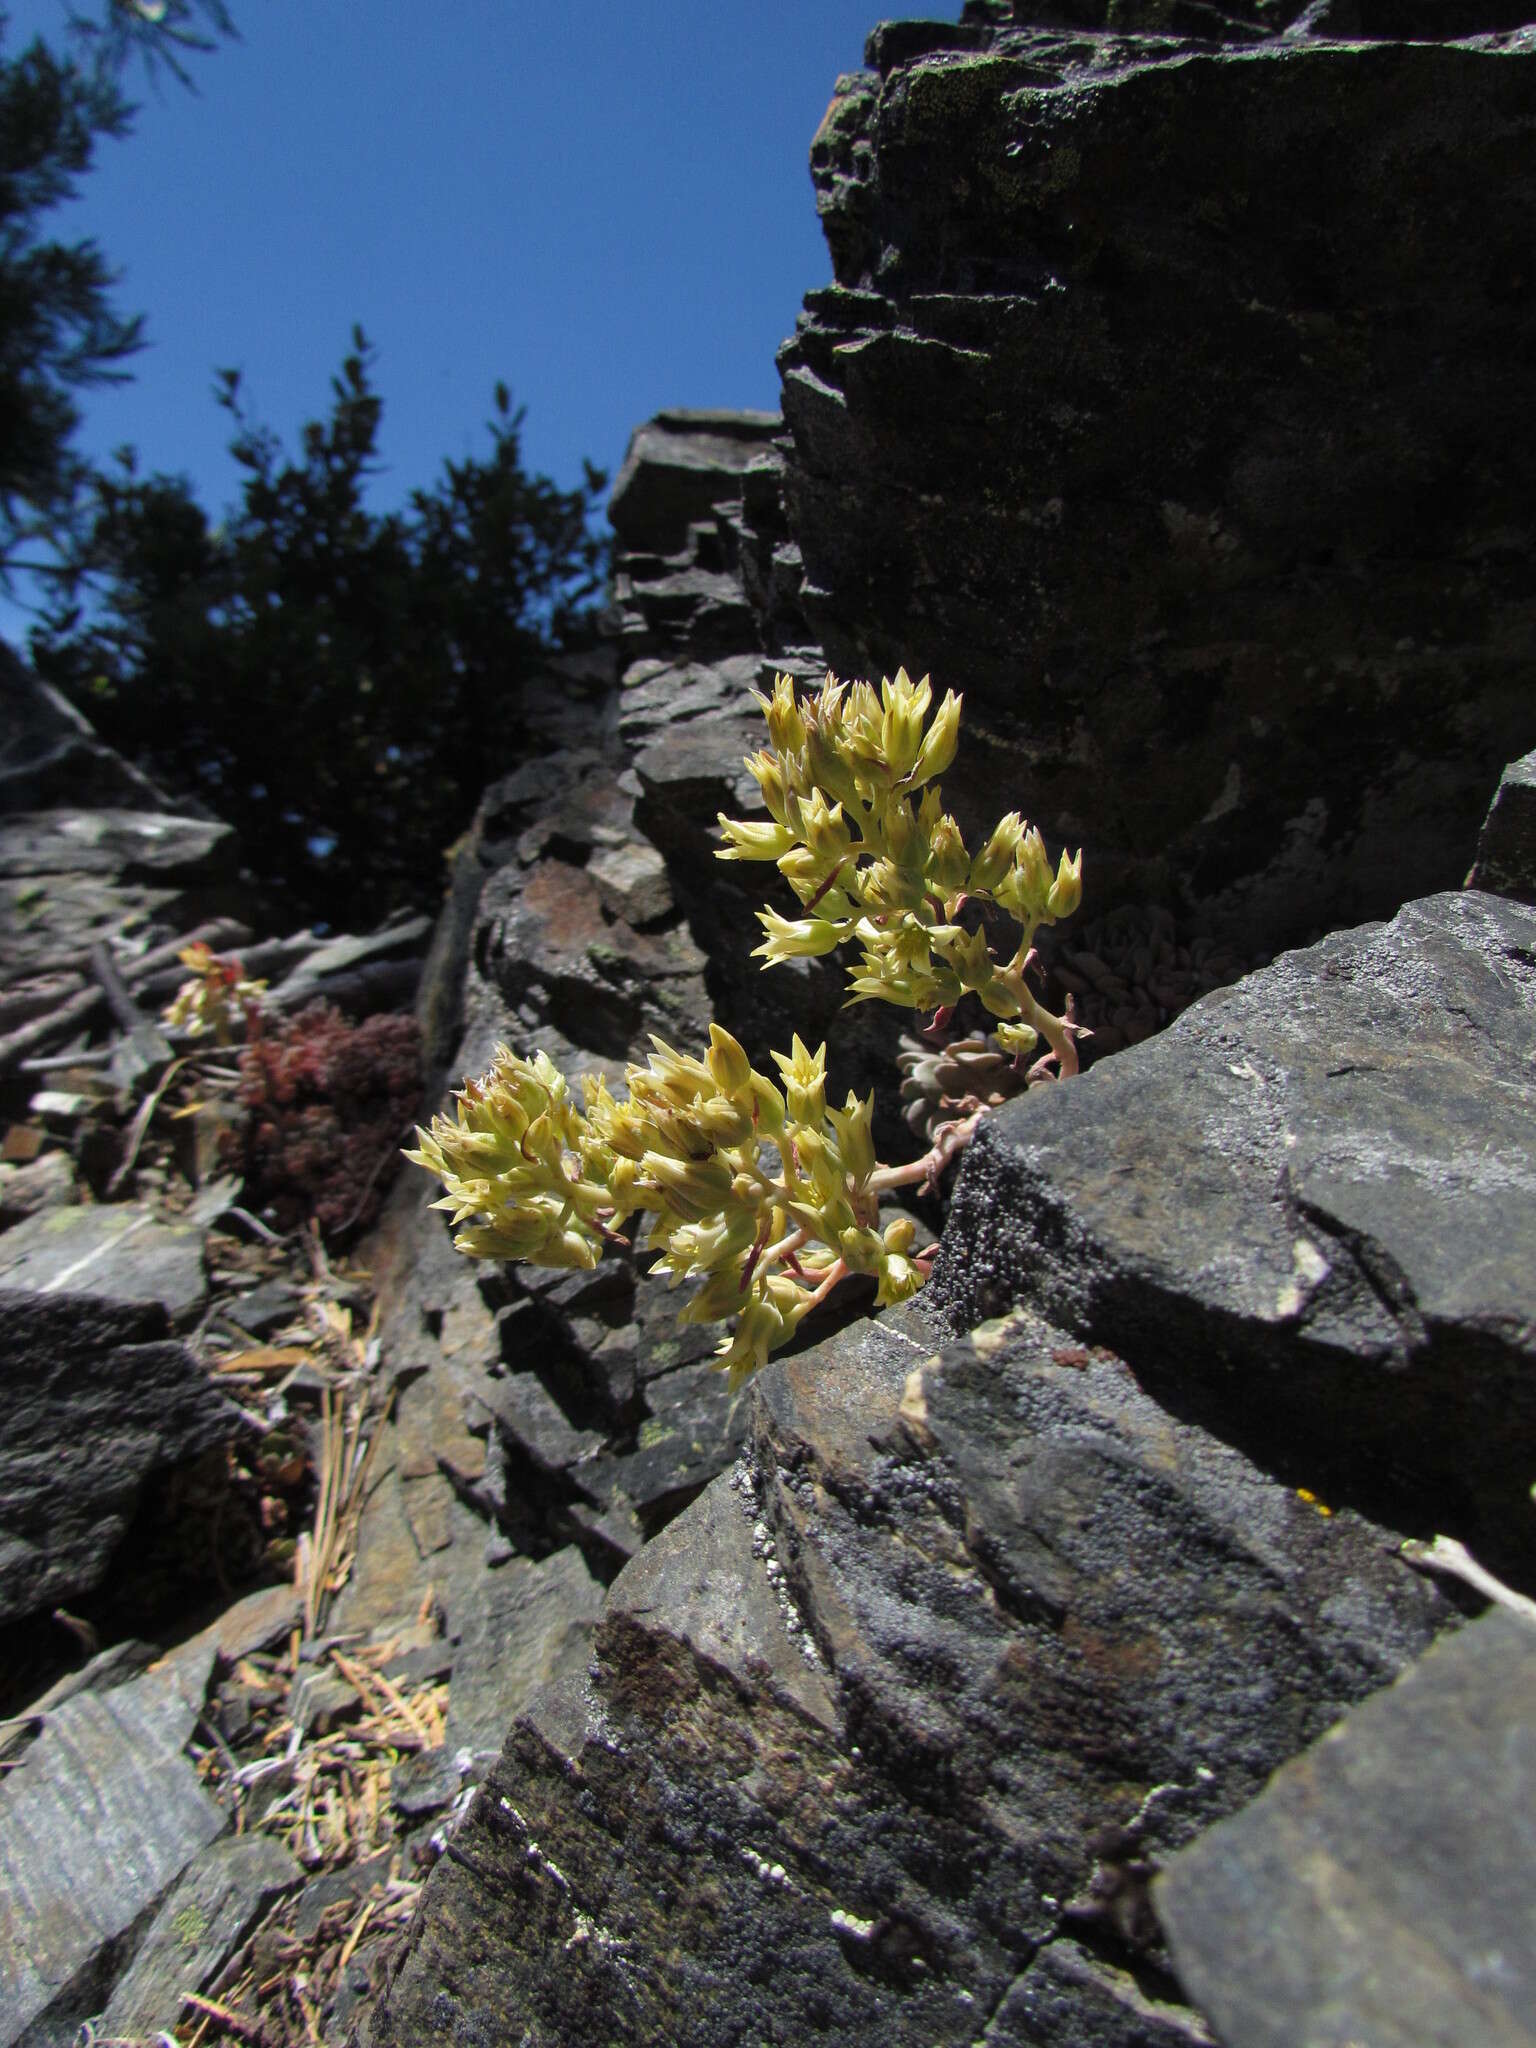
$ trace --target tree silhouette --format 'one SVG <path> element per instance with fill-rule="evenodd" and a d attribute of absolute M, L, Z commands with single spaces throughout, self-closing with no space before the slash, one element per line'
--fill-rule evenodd
<path fill-rule="evenodd" d="M 107 739 L 151 773 L 236 825 L 251 873 L 284 897 L 288 912 L 369 923 L 391 907 L 437 902 L 443 849 L 466 825 L 482 787 L 522 756 L 521 687 L 536 667 L 589 628 L 580 607 L 600 585 L 606 550 L 588 522 L 607 479 L 588 464 L 583 486 L 567 492 L 521 466 L 521 415 L 498 386 L 486 457 L 447 463 L 433 488 L 412 493 L 405 510 L 375 515 L 363 503 L 383 408 L 371 381 L 372 350 L 356 328 L 325 418 L 306 425 L 295 457 L 245 409 L 237 371 L 219 372 L 217 396 L 235 424 L 231 450 L 245 474 L 241 505 L 213 527 L 182 478 L 139 476 L 131 453 L 92 486 L 93 510 L 75 545 L 59 601 L 32 637 L 34 666 L 75 700 Z"/>
<path fill-rule="evenodd" d="M 220 0 L 110 0 L 99 20 L 70 9 L 62 26 L 66 55 L 57 54 L 39 37 L 14 58 L 4 57 L 5 15 L 0 11 L 0 587 L 11 593 L 18 570 L 52 573 L 58 548 L 73 536 L 92 471 L 70 446 L 80 417 L 72 394 L 91 385 L 126 377 L 126 361 L 142 343 L 141 320 L 119 314 L 110 297 L 115 275 L 92 240 L 64 241 L 47 234 L 47 215 L 75 194 L 100 139 L 126 135 L 134 115 L 119 86 L 129 59 L 140 56 L 150 72 L 163 65 L 188 84 L 183 55 L 211 47 L 211 35 L 234 35 L 234 26 Z"/>

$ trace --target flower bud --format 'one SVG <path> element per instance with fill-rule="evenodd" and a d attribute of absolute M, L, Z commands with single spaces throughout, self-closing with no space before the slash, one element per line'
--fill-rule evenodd
<path fill-rule="evenodd" d="M 905 1215 L 897 1215 L 887 1223 L 882 1234 L 882 1240 L 887 1252 L 904 1255 L 909 1252 L 917 1234 L 917 1227 L 913 1219 Z"/>
<path fill-rule="evenodd" d="M 840 1255 L 851 1271 L 869 1274 L 879 1274 L 886 1260 L 885 1248 L 879 1234 L 871 1229 L 856 1226 L 842 1231 L 839 1240 Z"/>
<path fill-rule="evenodd" d="M 820 1126 L 825 1113 L 825 1070 L 826 1048 L 823 1043 L 813 1055 L 796 1033 L 792 1039 L 792 1051 L 788 1056 L 775 1052 L 773 1056 L 785 1081 L 789 1116 L 798 1124 Z"/>
<path fill-rule="evenodd" d="M 839 926 L 821 918 L 789 920 L 770 910 L 756 913 L 767 935 L 765 943 L 754 950 L 753 957 L 761 957 L 770 965 L 794 957 L 819 957 L 834 951 L 843 936 Z"/>
<path fill-rule="evenodd" d="M 844 1171 L 857 1187 L 864 1187 L 878 1164 L 872 1133 L 874 1098 L 872 1093 L 862 1101 L 850 1092 L 842 1111 L 830 1111 L 830 1118 L 837 1136 L 838 1149 Z"/>
<path fill-rule="evenodd" d="M 912 786 L 919 786 L 946 772 L 955 757 L 961 708 L 963 699 L 951 691 L 947 691 L 923 741 L 907 779 Z"/>
<path fill-rule="evenodd" d="M 970 858 L 958 825 L 952 816 L 945 814 L 940 817 L 927 835 L 929 847 L 928 877 L 943 894 L 947 895 L 964 887 L 970 874 Z"/>
<path fill-rule="evenodd" d="M 757 782 L 766 808 L 777 825 L 789 829 L 793 838 L 797 823 L 798 799 L 790 788 L 782 762 L 774 755 L 765 750 L 744 758 L 744 764 Z"/>
<path fill-rule="evenodd" d="M 751 1134 L 753 1126 L 750 1108 L 738 1099 L 723 1095 L 713 1097 L 695 1107 L 691 1114 L 694 1126 L 716 1146 L 729 1147 L 743 1143 Z"/>
<path fill-rule="evenodd" d="M 718 1214 L 729 1195 L 732 1174 L 724 1162 L 715 1158 L 685 1161 L 649 1151 L 641 1163 L 642 1171 L 664 1196 L 669 1208 L 686 1219 L 699 1221 Z"/>
<path fill-rule="evenodd" d="M 739 1317 L 735 1331 L 716 1354 L 717 1367 L 728 1374 L 729 1386 L 733 1392 L 764 1365 L 770 1352 L 788 1333 L 783 1311 L 774 1300 L 760 1296 L 753 1299 Z"/>
<path fill-rule="evenodd" d="M 1023 822 L 1018 811 L 1010 811 L 1000 820 L 988 841 L 971 866 L 968 888 L 975 893 L 992 893 L 1012 866 L 1023 835 Z"/>
<path fill-rule="evenodd" d="M 748 1056 L 733 1035 L 713 1021 L 710 1025 L 710 1045 L 705 1057 L 715 1084 L 722 1094 L 738 1098 L 749 1090 L 753 1072 Z"/>
<path fill-rule="evenodd" d="M 751 1075 L 750 1087 L 756 1114 L 759 1133 L 767 1139 L 777 1140 L 783 1132 L 786 1114 L 785 1100 L 778 1088 L 768 1079 L 754 1070 Z"/>
<path fill-rule="evenodd" d="M 720 812 L 717 820 L 727 844 L 716 851 L 715 858 L 723 860 L 766 861 L 776 860 L 795 844 L 794 832 L 787 826 L 774 820 L 732 821 Z"/>
<path fill-rule="evenodd" d="M 776 673 L 772 697 L 764 697 L 757 693 L 759 702 L 762 706 L 773 747 L 783 756 L 798 755 L 805 745 L 805 725 L 796 700 L 793 680 L 788 674 Z"/>
<path fill-rule="evenodd" d="M 1030 827 L 1022 839 L 1016 858 L 1015 864 L 1020 873 L 1027 900 L 1037 906 L 1042 906 L 1051 886 L 1051 871 L 1042 836 L 1037 827 Z"/>
<path fill-rule="evenodd" d="M 836 741 L 818 723 L 808 724 L 804 760 L 810 777 L 815 786 L 831 795 L 836 801 L 846 804 L 856 802 L 860 794 L 858 780 L 849 756 L 841 742 L 841 734 Z"/>
<path fill-rule="evenodd" d="M 1047 911 L 1054 918 L 1070 917 L 1079 906 L 1081 899 L 1082 851 L 1080 847 L 1075 862 L 1070 860 L 1065 849 L 1061 853 L 1057 874 L 1047 896 Z"/>
<path fill-rule="evenodd" d="M 881 750 L 885 762 L 897 779 L 905 778 L 915 764 L 921 747 L 923 722 L 932 698 L 931 684 L 926 676 L 919 685 L 912 685 L 905 669 L 901 667 L 893 684 L 887 679 L 882 682 L 883 715 L 881 729 Z"/>
<path fill-rule="evenodd" d="M 845 818 L 842 803 L 828 804 L 823 792 L 816 788 L 803 802 L 801 808 L 802 831 L 805 844 L 817 858 L 825 872 L 846 858 L 852 848 L 852 832 Z"/>

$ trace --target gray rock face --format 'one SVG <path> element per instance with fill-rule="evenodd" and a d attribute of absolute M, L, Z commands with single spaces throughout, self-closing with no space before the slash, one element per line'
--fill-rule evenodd
<path fill-rule="evenodd" d="M 57 1293 L 90 1294 L 116 1302 L 162 1306 L 173 1326 L 182 1327 L 195 1316 L 207 1297 L 203 1230 L 190 1223 L 159 1222 L 149 1208 L 134 1203 L 52 1207 L 0 1236 L 0 1289 L 46 1297 Z"/>
<path fill-rule="evenodd" d="M 451 1758 L 463 1750 L 491 1759 L 499 1752 L 508 1727 L 538 1687 L 564 1677 L 579 1682 L 588 1665 L 592 1630 L 602 1598 L 602 1586 L 589 1575 L 579 1551 L 569 1547 L 538 1562 L 516 1557 L 489 1576 L 485 1596 L 467 1616 L 453 1659 L 446 1750 Z"/>
<path fill-rule="evenodd" d="M 1409 905 L 1390 923 L 1339 934 L 1197 1004 L 1166 1032 L 1058 1089 L 1040 1089 L 991 1118 L 965 1160 L 928 1303 L 959 1326 L 1020 1299 L 1119 1352 L 1176 1413 L 1198 1416 L 1327 1499 L 1367 1503 L 1408 1530 L 1459 1533 L 1488 1564 L 1536 1577 L 1536 1523 L 1527 1493 L 1536 1470 L 1536 1363 L 1531 1310 L 1536 1237 L 1536 917 L 1528 908 L 1468 891 Z"/>
<path fill-rule="evenodd" d="M 870 38 L 870 70 L 843 79 L 812 149 L 812 171 L 837 281 L 808 295 L 797 333 L 782 351 L 788 527 L 804 561 L 800 604 L 839 673 L 877 676 L 903 662 L 961 690 L 992 744 L 967 773 L 967 800 L 987 819 L 1020 802 L 1052 839 L 1085 844 L 1094 906 L 1132 898 L 1198 914 L 1215 937 L 1260 957 L 1462 881 L 1492 782 L 1532 741 L 1527 680 L 1536 645 L 1526 599 L 1536 514 L 1525 457 L 1536 419 L 1529 365 L 1536 314 L 1523 254 L 1536 238 L 1536 172 L 1528 142 L 1535 48 L 1529 3 L 1420 7 L 1281 7 L 1071 4 L 967 9 L 965 24 L 894 23 Z"/>
<path fill-rule="evenodd" d="M 183 2011 L 185 1991 L 202 1991 L 208 1986 L 272 1900 L 302 1883 L 303 1871 L 278 1841 L 267 1835 L 251 1834 L 216 1842 L 196 1859 L 164 1901 L 129 1968 L 117 1984 L 102 2016 L 100 2032 L 109 2037 L 138 2036 L 173 2027 Z"/>
<path fill-rule="evenodd" d="M 1450 2048 L 1529 2048 L 1536 2039 L 1536 1939 L 1529 1882 L 1536 1863 L 1536 1625 L 1514 1614 L 1498 1612 L 1439 1645 L 1390 1688 L 1355 1710 L 1326 1739 L 1283 1769 L 1257 1801 L 1180 1853 L 1158 1881 L 1154 1897 L 1182 1982 L 1212 2017 L 1229 2048 L 1289 2048 L 1295 2041 L 1411 2048 L 1430 2040 Z"/>
<path fill-rule="evenodd" d="M 1484 889 L 1528 903 L 1536 903 L 1536 750 L 1506 767 L 1479 836 L 1476 861 L 1467 883 L 1470 887 Z"/>
<path fill-rule="evenodd" d="M 150 1478 L 228 1439 L 238 1416 L 183 1345 L 168 1340 L 164 1308 L 76 1293 L 47 1296 L 0 1292 L 0 1619 L 10 1621 L 69 1600 L 101 1582 Z"/>
<path fill-rule="evenodd" d="M 716 502 L 738 498 L 742 473 L 756 454 L 781 428 L 778 414 L 764 412 L 679 409 L 661 413 L 635 430 L 611 495 L 608 518 L 625 547 L 640 554 L 669 555 L 687 548 L 690 524 L 708 520 Z"/>
<path fill-rule="evenodd" d="M 0 964 L 7 978 L 52 965 L 105 939 L 129 923 L 164 919 L 172 930 L 188 928 L 200 916 L 222 907 L 233 891 L 235 836 L 231 828 L 218 822 L 152 811 L 72 808 L 0 815 Z"/>
<path fill-rule="evenodd" d="M 1133 1958 L 1161 1954 L 1145 1884 L 1157 1860 L 1257 1792 L 1271 1769 L 1422 1651 L 1451 1610 L 1350 1513 L 1327 1517 L 1199 1431 L 1173 1422 L 1138 1390 L 1122 1364 L 1027 1318 L 931 1353 L 918 1325 L 859 1330 L 769 1370 L 760 1385 L 750 1464 L 719 1480 L 618 1578 L 599 1624 L 592 1672 L 533 1701 L 428 1890 L 407 1957 L 372 2036 L 378 2047 L 480 2039 L 714 2044 L 753 2039 L 974 2043 L 998 2015 L 997 2041 L 1090 2039 L 1026 2029 L 1074 1981 L 1105 2042 L 1200 2040 L 1199 2020 L 1148 1993 L 1080 1948 L 1108 1937 Z"/>
<path fill-rule="evenodd" d="M 110 1982 L 116 1947 L 193 1858 L 227 1828 L 228 1817 L 205 1793 L 182 1749 L 197 1716 L 213 1658 L 211 1647 L 196 1670 L 153 1671 L 104 1695 L 83 1691 L 49 1714 L 35 1743 L 0 1783 L 0 2043 L 5 2048 L 66 2048 L 87 2016 L 100 2010 L 103 1981 Z"/>
<path fill-rule="evenodd" d="M 54 689 L 38 679 L 9 646 L 0 641 L 0 814 L 36 810 L 65 801 L 73 805 L 124 805 L 144 810 L 169 808 L 160 790 L 101 740 L 87 720 Z"/>

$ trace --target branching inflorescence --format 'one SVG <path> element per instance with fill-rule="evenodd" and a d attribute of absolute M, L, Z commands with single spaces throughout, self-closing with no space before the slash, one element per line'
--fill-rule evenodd
<path fill-rule="evenodd" d="M 191 978 L 184 983 L 163 1013 L 163 1020 L 170 1029 L 184 1030 L 190 1038 L 211 1030 L 219 1047 L 228 1045 L 234 1035 L 238 1012 L 248 1030 L 267 987 L 266 981 L 246 979 L 242 962 L 235 956 L 217 956 L 203 941 L 195 941 L 178 954 L 179 961 L 190 970 Z"/>
<path fill-rule="evenodd" d="M 684 1321 L 737 1320 L 717 1359 L 735 1386 L 751 1376 L 846 1275 L 873 1276 L 878 1306 L 906 1299 L 923 1284 L 935 1247 L 915 1251 L 917 1225 L 905 1214 L 879 1223 L 881 1194 L 932 1180 L 973 1135 L 980 1108 L 941 1128 L 924 1158 L 896 1167 L 878 1163 L 872 1135 L 873 1095 L 828 1107 L 824 1047 L 773 1054 L 777 1080 L 757 1071 L 732 1034 L 712 1023 L 707 1051 L 695 1058 L 654 1039 L 649 1063 L 626 1068 L 627 1099 L 617 1099 L 602 1078 L 585 1076 L 581 1106 L 548 1056 L 498 1048 L 490 1071 L 458 1092 L 454 1118 L 438 1116 L 407 1157 L 442 1178 L 459 1249 L 473 1256 L 590 1269 L 637 1215 L 647 1219 L 646 1248 L 674 1281 L 699 1280 Z M 961 699 L 949 691 L 930 720 L 931 686 L 900 673 L 881 687 L 833 680 L 802 700 L 784 675 L 763 704 L 772 746 L 747 760 L 769 815 L 760 821 L 719 820 L 726 843 L 718 859 L 774 862 L 799 901 L 798 918 L 760 911 L 765 964 L 859 946 L 849 1001 L 876 999 L 935 1013 L 940 1024 L 968 992 L 995 1018 L 999 1049 L 1022 1066 L 1043 1038 L 1049 1048 L 1034 1070 L 1077 1071 L 1072 1024 L 1042 1007 L 1027 984 L 1037 928 L 1073 913 L 1080 898 L 1081 854 L 1051 869 L 1040 834 L 1009 812 L 973 859 L 934 782 L 955 757 Z M 997 905 L 1021 928 L 1016 948 L 1000 961 L 979 922 L 962 923 L 967 905 Z"/>

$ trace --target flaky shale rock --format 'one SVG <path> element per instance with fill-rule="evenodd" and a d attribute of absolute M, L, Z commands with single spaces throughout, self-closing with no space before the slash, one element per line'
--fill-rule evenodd
<path fill-rule="evenodd" d="M 0 1621 L 10 1622 L 89 1592 L 102 1582 L 148 1487 L 178 1466 L 234 1436 L 239 1416 L 184 1344 L 171 1341 L 166 1310 L 158 1304 L 62 1291 L 45 1296 L 0 1289 Z"/>
<path fill-rule="evenodd" d="M 1060 1087 L 1039 1089 L 989 1118 L 964 1163 L 926 1305 L 960 1327 L 1019 1300 L 1121 1353 L 1160 1400 L 1226 1435 L 1293 1481 L 1425 1537 L 1443 1531 L 1469 1542 L 1482 1561 L 1536 1585 L 1536 1522 L 1529 1491 L 1536 1469 L 1536 910 L 1474 890 L 1409 903 L 1393 921 L 1339 933 L 1197 1003 L 1162 1034 Z"/>
<path fill-rule="evenodd" d="M 1173 1989 L 1145 1889 L 1157 1861 L 1259 1791 L 1270 1771 L 1403 1669 L 1454 1616 L 1440 1594 L 1392 1556 L 1382 1533 L 1348 1512 L 1327 1517 L 1224 1446 L 1157 1409 L 1114 1356 L 1092 1356 L 1041 1320 L 1023 1316 L 933 1352 L 917 1319 L 860 1328 L 769 1369 L 757 1385 L 751 1453 L 643 1551 L 611 1588 L 589 1673 L 533 1701 L 430 1882 L 401 1968 L 373 2027 L 374 2048 L 517 2040 L 536 2048 L 582 2040 L 700 2048 L 772 2041 L 951 2043 L 1202 2041 L 1206 2030 Z"/>

